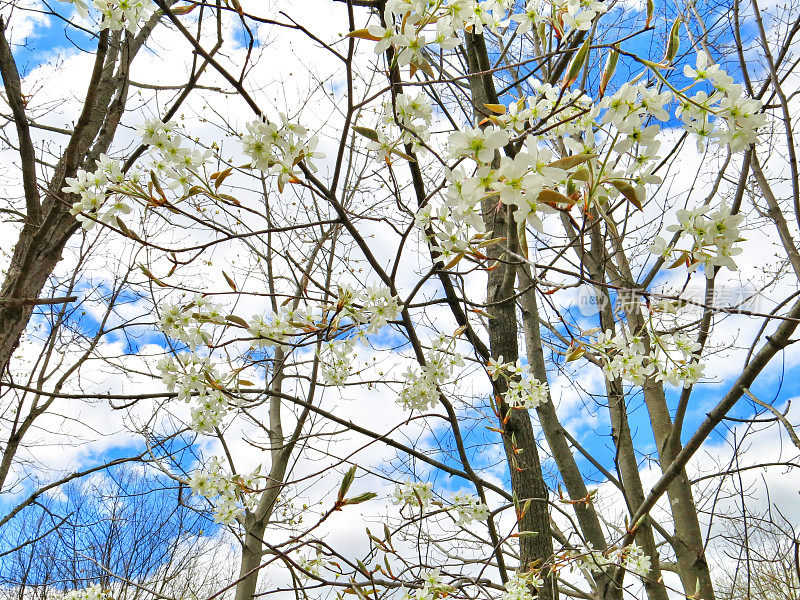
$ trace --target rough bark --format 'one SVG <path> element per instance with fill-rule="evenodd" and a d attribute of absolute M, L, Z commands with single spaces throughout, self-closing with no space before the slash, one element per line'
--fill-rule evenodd
<path fill-rule="evenodd" d="M 91 169 L 101 154 L 108 151 L 125 108 L 129 83 L 128 76 L 131 63 L 160 19 L 160 14 L 156 14 L 141 29 L 135 37 L 120 31 L 110 35 L 106 29 L 99 34 L 94 64 L 82 110 L 64 151 L 46 185 L 40 183 L 43 174 L 37 174 L 30 137 L 27 133 L 27 116 L 20 105 L 12 112 L 20 140 L 20 154 L 23 182 L 26 194 L 26 218 L 15 245 L 11 261 L 0 289 L 0 374 L 5 372 L 35 307 L 33 303 L 20 303 L 21 299 L 29 300 L 38 298 L 60 259 L 67 242 L 79 226 L 69 211 L 76 198 L 62 193 L 66 178 L 74 176 L 79 168 Z M 4 84 L 17 95 L 21 95 L 19 75 L 3 29 L 0 56 Z M 40 206 L 32 197 L 39 187 L 46 190 Z M 18 104 L 11 98 L 12 106 Z"/>
<path fill-rule="evenodd" d="M 520 566 L 523 571 L 533 566 L 541 568 L 553 557 L 553 547 L 548 506 L 548 491 L 542 473 L 535 435 L 528 410 L 509 409 L 501 397 L 506 388 L 504 382 L 498 380 L 496 400 L 503 431 L 502 439 L 511 475 L 512 489 L 523 507 L 529 499 L 529 507 L 519 516 L 518 531 L 535 533 L 520 536 Z M 502 356 L 505 362 L 515 362 L 519 356 L 518 339 L 519 326 L 516 308 L 515 285 L 517 266 L 510 262 L 504 262 L 488 273 L 487 300 L 492 317 L 488 324 L 491 356 L 495 358 Z M 516 225 L 507 207 L 497 204 L 496 198 L 483 201 L 484 220 L 492 237 L 515 238 Z M 497 97 L 490 74 L 470 78 L 472 101 L 478 115 L 484 103 L 497 103 Z M 469 71 L 474 73 L 487 71 L 488 59 L 483 36 L 466 33 Z M 538 596 L 544 600 L 557 600 L 558 592 L 555 576 L 546 568 L 541 571 L 545 582 Z M 487 252 L 490 260 L 500 258 L 503 252 L 502 246 L 494 246 Z"/>

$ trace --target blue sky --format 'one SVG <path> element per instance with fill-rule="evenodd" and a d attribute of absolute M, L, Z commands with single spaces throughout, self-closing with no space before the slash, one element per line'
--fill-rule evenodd
<path fill-rule="evenodd" d="M 86 51 L 93 51 L 96 44 L 92 35 L 67 24 L 64 19 L 51 15 L 44 18 L 42 23 L 36 25 L 32 35 L 12 49 L 22 76 L 26 75 L 38 66 L 55 58 L 59 52 L 68 49 L 80 49 Z M 70 4 L 56 0 L 51 0 L 47 4 L 52 10 L 62 17 L 67 18 L 73 13 L 73 8 Z"/>
<path fill-rule="evenodd" d="M 76 47 L 91 51 L 94 42 L 88 34 L 68 27 L 62 19 L 50 17 L 45 26 L 37 26 L 35 34 L 27 39 L 25 44 L 15 47 L 15 55 L 23 74 L 54 58 L 59 51 Z M 645 33 L 625 42 L 622 48 L 649 58 L 659 58 L 663 51 L 663 23 L 671 20 L 674 16 L 659 5 L 655 19 L 657 26 L 654 32 Z M 703 418 L 705 409 L 713 405 L 726 388 L 725 383 L 701 383 L 695 389 L 684 429 L 684 437 L 690 434 Z M 754 392 L 766 399 L 774 398 L 779 404 L 792 395 L 792 386 L 781 385 L 783 379 L 772 377 L 761 377 L 754 387 Z M 631 411 L 631 426 L 639 442 L 652 447 L 645 408 L 641 407 Z M 134 353 L 139 350 L 142 344 L 160 343 L 161 335 L 143 333 L 141 338 L 129 337 L 125 339 L 128 352 Z M 631 72 L 638 72 L 642 67 L 623 55 L 619 62 L 614 81 L 619 82 L 627 79 Z M 688 46 L 688 38 L 682 29 L 682 48 L 675 70 L 681 72 L 683 63 L 694 64 L 695 54 Z M 583 441 L 590 451 L 607 449 L 611 439 L 594 435 L 585 435 Z M 79 315 L 81 329 L 87 331 L 95 330 L 98 324 L 90 314 Z M 73 7 L 66 3 L 56 1 L 48 4 L 61 15 L 67 16 L 73 13 Z M 752 406 L 746 402 L 740 402 L 734 410 L 734 416 L 743 417 L 752 413 Z M 633 394 L 631 398 L 632 407 L 638 403 L 637 395 Z M 680 392 L 676 390 L 670 394 L 674 403 Z M 735 64 L 726 66 L 734 68 L 730 72 L 736 76 Z M 597 452 L 601 457 L 609 452 Z M 717 40 L 728 44 L 731 40 Z M 639 23 L 644 18 L 640 12 Z M 597 60 L 604 60 L 604 55 Z"/>

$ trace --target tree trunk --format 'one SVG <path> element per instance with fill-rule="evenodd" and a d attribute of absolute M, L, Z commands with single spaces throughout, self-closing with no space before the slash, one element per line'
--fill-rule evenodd
<path fill-rule="evenodd" d="M 621 380 L 606 381 L 606 386 L 610 419 L 612 426 L 612 435 L 616 450 L 616 463 L 626 503 L 631 517 L 639 509 L 645 498 L 629 424 L 626 403 Z M 668 600 L 666 589 L 662 581 L 659 556 L 652 527 L 646 522 L 639 527 L 636 537 L 637 542 L 650 559 L 651 567 L 647 577 L 642 577 L 647 595 L 650 600 Z M 591 227 L 590 232 L 591 247 L 587 257 L 588 269 L 594 281 L 603 282 L 606 278 L 604 263 L 605 249 L 599 227 Z M 600 328 L 604 331 L 615 329 L 610 297 L 607 287 L 595 286 L 596 305 L 599 309 Z M 607 589 L 606 597 L 611 597 L 620 590 Z M 599 214 L 592 212 L 593 222 L 599 222 Z M 616 586 L 616 582 L 612 582 L 612 588 Z"/>
<path fill-rule="evenodd" d="M 538 568 L 544 567 L 553 558 L 553 546 L 548 505 L 548 490 L 543 478 L 536 440 L 529 413 L 523 409 L 510 409 L 500 397 L 505 391 L 505 383 L 499 379 L 497 404 L 503 432 L 502 438 L 511 476 L 512 489 L 522 506 L 530 499 L 529 508 L 519 517 L 518 528 L 519 532 L 535 532 L 520 536 L 520 568 L 524 572 L 534 565 Z M 516 265 L 505 261 L 488 273 L 487 298 L 493 316 L 488 323 L 491 356 L 495 359 L 502 355 L 505 362 L 516 362 L 519 355 L 517 336 L 519 331 L 517 316 L 515 291 Z M 496 200 L 483 200 L 484 222 L 493 237 L 514 238 L 516 224 L 507 207 L 497 204 Z M 469 78 L 473 104 L 477 116 L 485 103 L 496 103 L 497 99 L 491 75 Z M 469 72 L 487 71 L 488 59 L 482 35 L 466 33 Z M 545 582 L 538 596 L 543 600 L 557 600 L 558 592 L 555 575 L 548 569 L 543 568 L 541 574 Z M 489 260 L 499 258 L 503 252 L 502 246 L 496 245 L 488 249 Z"/>
<path fill-rule="evenodd" d="M 548 391 L 548 401 L 537 408 L 537 415 L 552 455 L 560 474 L 578 521 L 583 536 L 596 550 L 603 551 L 607 549 L 606 538 L 583 478 L 570 448 L 551 398 Z M 529 267 L 525 265 L 520 267 L 519 276 L 520 300 L 528 361 L 536 378 L 541 381 L 547 381 L 547 375 L 540 331 L 538 306 L 533 278 Z M 607 573 L 602 571 L 594 575 L 596 589 L 618 591 L 617 595 L 608 598 L 622 598 L 621 590 L 610 585 L 610 579 Z"/>
<path fill-rule="evenodd" d="M 252 600 L 255 593 L 258 580 L 258 568 L 262 560 L 262 542 L 266 528 L 264 520 L 257 520 L 255 513 L 249 513 L 245 518 L 245 538 L 242 548 L 239 577 L 243 579 L 236 585 L 235 594 L 235 600 Z"/>
<path fill-rule="evenodd" d="M 5 371 L 24 331 L 35 307 L 32 301 L 39 297 L 61 256 L 66 242 L 75 225 L 74 218 L 66 211 L 62 211 L 49 222 L 37 227 L 26 224 L 21 233 L 0 291 L 0 371 Z M 24 299 L 27 303 L 19 303 Z"/>
<path fill-rule="evenodd" d="M 675 530 L 672 540 L 677 560 L 677 568 L 686 596 L 693 596 L 699 600 L 714 600 L 715 596 L 710 572 L 705 556 L 705 550 L 696 507 L 689 479 L 683 467 L 667 489 Z M 643 386 L 644 395 L 659 456 L 659 462 L 662 472 L 668 469 L 682 448 L 679 438 L 672 439 L 673 423 L 666 400 L 663 383 L 649 377 Z M 628 320 L 632 331 L 640 331 L 646 351 L 650 351 L 650 340 L 644 327 L 645 321 L 640 308 L 634 307 L 629 311 Z M 629 281 L 614 281 L 615 284 L 632 287 L 632 276 L 627 260 L 621 251 L 616 254 L 621 276 Z"/>

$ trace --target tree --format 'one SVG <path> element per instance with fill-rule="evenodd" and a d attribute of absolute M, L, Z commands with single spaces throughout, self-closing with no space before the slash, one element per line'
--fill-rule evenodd
<path fill-rule="evenodd" d="M 724 576 L 719 578 L 720 597 L 730 599 L 756 597 L 768 599 L 791 600 L 798 597 L 800 589 L 800 575 L 798 557 L 798 541 L 795 530 L 781 513 L 779 508 L 771 506 L 760 515 L 747 511 L 743 519 L 731 519 L 727 536 L 729 546 L 726 556 L 730 562 Z"/>
<path fill-rule="evenodd" d="M 74 122 L 61 127 L 46 121 L 61 116 L 51 98 L 40 105 L 33 90 L 26 87 L 10 45 L 15 30 L 24 29 L 33 21 L 42 26 L 44 18 L 64 19 L 61 13 L 47 6 L 5 2 L 0 23 L 0 67 L 9 114 L 3 116 L 3 150 L 15 152 L 20 178 L 8 186 L 3 209 L 11 243 L 4 246 L 8 252 L 0 288 L 0 370 L 2 374 L 2 458 L 0 462 L 0 490 L 5 493 L 29 491 L 30 495 L 17 506 L 11 505 L 0 521 L 4 524 L 60 481 L 45 481 L 40 489 L 26 489 L 25 482 L 37 478 L 37 465 L 29 450 L 37 445 L 42 430 L 60 429 L 53 421 L 68 425 L 72 416 L 57 403 L 61 391 L 85 365 L 107 334 L 109 320 L 114 318 L 120 293 L 131 293 L 124 269 L 110 286 L 89 291 L 90 279 L 84 270 L 98 254 L 93 244 L 68 246 L 81 226 L 70 210 L 77 197 L 63 191 L 66 181 L 105 157 L 113 143 L 126 110 L 131 81 L 130 76 L 135 57 L 141 52 L 163 15 L 148 3 L 133 3 L 122 13 L 118 5 L 108 6 L 96 30 L 65 20 L 95 51 L 85 53 L 93 59 Z M 176 113 L 206 65 L 199 60 L 165 115 Z M 104 305 L 96 328 L 88 332 L 81 320 L 92 301 Z M 65 474 L 60 483 L 103 469 L 103 464 Z M 70 446 L 80 442 L 73 433 L 48 442 Z M 71 255 L 66 271 L 56 268 L 66 249 Z M 88 17 L 85 5 L 79 2 L 77 18 Z M 133 457 L 110 460 L 107 466 L 138 458 Z M 140 149 L 128 153 L 131 162 L 141 153 Z M 76 293 L 79 288 L 87 293 L 78 303 Z M 31 355 L 31 347 L 38 350 L 38 356 Z"/>
<path fill-rule="evenodd" d="M 120 288 L 137 290 L 136 315 L 155 314 L 164 339 L 115 355 L 90 352 L 137 383 L 159 374 L 167 392 L 122 394 L 130 429 L 141 435 L 151 464 L 214 504 L 215 518 L 238 536 L 242 551 L 238 577 L 226 587 L 239 600 L 287 589 L 298 594 L 464 596 L 619 598 L 642 591 L 650 600 L 667 599 L 670 591 L 707 600 L 715 598 L 705 514 L 718 510 L 713 496 L 698 497 L 690 461 L 732 413 L 748 402 L 783 416 L 774 423 L 792 431 L 791 422 L 764 398 L 775 394 L 762 375 L 781 357 L 788 360 L 800 310 L 796 296 L 800 211 L 792 117 L 792 43 L 800 22 L 792 12 L 764 14 L 757 3 L 711 9 L 690 4 L 675 14 L 665 5 L 626 11 L 612 3 L 350 1 L 325 4 L 344 36 L 288 13 L 274 14 L 257 6 L 155 3 L 177 37 L 211 73 L 203 100 L 210 115 L 187 119 L 184 125 L 154 116 L 139 128 L 144 147 L 123 161 L 90 155 L 51 190 L 54 199 L 63 192 L 85 240 L 108 240 L 135 251 Z M 359 551 L 328 542 L 330 528 L 371 512 L 381 480 L 395 483 L 395 505 L 370 528 Z M 291 90 L 296 64 L 257 58 L 268 36 L 294 39 L 312 57 L 306 99 Z M 601 418 L 598 431 L 609 443 L 584 442 L 557 402 L 570 394 Z M 214 454 L 188 476 L 165 440 L 180 439 L 189 429 Z M 778 256 L 769 262 L 742 238 L 776 229 Z M 128 315 L 119 330 L 143 336 L 144 320 Z M 764 69 L 752 69 L 751 42 L 764 49 Z M 101 37 L 121 24 L 113 10 L 100 24 Z M 791 191 L 771 175 L 785 158 Z M 743 329 L 743 342 L 724 337 L 730 322 Z M 14 107 L 10 98 L 20 141 L 28 121 Z M 263 572 L 283 583 L 258 592 Z M 775 143 L 786 149 L 767 163 L 763 153 Z M 270 101 L 269 76 L 281 87 L 282 96 Z M 213 35 L 202 26 L 209 13 L 218 21 Z M 714 357 L 744 358 L 735 371 L 722 361 Z M 4 67 L 6 89 L 13 93 L 14 71 Z M 580 299 L 589 297 L 597 310 L 582 314 Z M 123 13 L 132 32 L 142 15 Z M 740 471 L 738 466 L 711 474 L 722 479 Z M 195 69 L 179 100 L 198 82 Z M 252 113 L 246 124 L 235 111 Z"/>
<path fill-rule="evenodd" d="M 4 592 L 14 598 L 47 598 L 66 590 L 81 589 L 97 585 L 111 592 L 114 598 L 133 600 L 157 595 L 163 598 L 209 595 L 224 584 L 231 575 L 215 567 L 224 568 L 224 563 L 214 563 L 214 557 L 222 556 L 224 539 L 214 535 L 216 527 L 203 510 L 167 478 L 143 474 L 129 467 L 121 466 L 77 484 L 73 483 L 64 486 L 62 499 L 46 498 L 38 505 L 27 510 L 4 530 L 4 551 L 14 559 L 4 561 L 1 574 Z M 12 551 L 14 544 L 19 545 L 19 551 Z"/>

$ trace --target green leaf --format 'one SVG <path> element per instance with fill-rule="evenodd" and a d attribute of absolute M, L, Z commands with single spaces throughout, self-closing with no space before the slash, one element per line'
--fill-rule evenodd
<path fill-rule="evenodd" d="M 683 251 L 677 259 L 666 268 L 668 269 L 672 269 L 686 263 L 689 259 L 689 254 L 687 251 Z"/>
<path fill-rule="evenodd" d="M 574 346 L 570 348 L 566 355 L 566 362 L 571 362 L 580 358 L 586 353 L 586 348 L 581 345 L 577 345 L 579 346 Z"/>
<path fill-rule="evenodd" d="M 242 6 L 241 5 L 239 1 L 240 0 L 230 0 L 230 3 L 232 6 L 240 16 L 244 15 Z"/>
<path fill-rule="evenodd" d="M 577 52 L 570 65 L 569 69 L 562 86 L 564 88 L 568 87 L 577 80 L 578 75 L 588 56 L 589 52 L 591 38 L 587 38 L 580 48 Z"/>
<path fill-rule="evenodd" d="M 194 4 L 189 4 L 191 5 L 172 8 L 169 10 L 175 15 L 183 15 L 187 14 L 193 10 L 198 5 Z"/>
<path fill-rule="evenodd" d="M 345 37 L 363 39 L 373 41 L 379 41 L 382 39 L 370 33 L 367 28 L 355 30 L 347 34 Z"/>
<path fill-rule="evenodd" d="M 241 205 L 239 201 L 234 197 L 228 194 L 221 193 L 217 193 L 217 197 L 225 200 L 235 205 L 235 206 L 239 206 Z"/>
<path fill-rule="evenodd" d="M 369 570 L 365 564 L 359 559 L 357 559 L 357 564 L 359 569 L 361 570 L 362 574 L 369 576 Z"/>
<path fill-rule="evenodd" d="M 379 142 L 378 133 L 373 129 L 367 128 L 359 126 L 353 126 L 353 130 L 363 136 L 375 142 Z"/>
<path fill-rule="evenodd" d="M 235 283 L 232 279 L 226 272 L 222 271 L 222 274 L 228 284 L 232 289 L 235 293 L 236 292 L 238 291 L 237 287 Z"/>
<path fill-rule="evenodd" d="M 506 240 L 506 237 L 497 237 L 484 240 L 478 244 L 478 248 L 483 248 L 495 245 Z"/>
<path fill-rule="evenodd" d="M 387 524 L 385 522 L 384 524 L 384 529 L 385 541 L 391 548 L 391 533 L 389 528 Z"/>
<path fill-rule="evenodd" d="M 568 197 L 554 190 L 545 187 L 540 193 L 537 199 L 538 202 L 550 205 L 564 204 L 570 206 L 574 205 L 575 201 Z"/>
<path fill-rule="evenodd" d="M 411 162 L 416 162 L 416 159 L 414 157 L 407 154 L 395 148 L 391 148 L 391 153 L 407 160 Z"/>
<path fill-rule="evenodd" d="M 388 560 L 388 555 L 384 554 L 384 563 L 386 567 L 386 569 L 390 577 L 394 578 L 394 577 L 390 564 Z"/>
<path fill-rule="evenodd" d="M 436 77 L 430 64 L 424 57 L 421 61 L 415 61 L 411 63 L 412 67 L 413 67 L 421 71 L 427 75 L 432 79 Z"/>
<path fill-rule="evenodd" d="M 643 207 L 641 202 L 637 196 L 635 188 L 631 184 L 626 181 L 618 179 L 612 179 L 608 181 L 633 205 L 641 211 Z"/>
<path fill-rule="evenodd" d="M 150 177 L 150 182 L 155 189 L 164 201 L 166 201 L 166 196 L 160 184 L 156 175 L 155 171 L 151 170 L 150 173 L 151 179 Z"/>
<path fill-rule="evenodd" d="M 667 48 L 663 62 L 664 66 L 671 64 L 677 55 L 680 47 L 680 26 L 682 21 L 679 15 L 675 20 L 673 24 L 669 35 Z"/>
<path fill-rule="evenodd" d="M 143 241 L 137 234 L 128 228 L 119 216 L 115 217 L 117 225 L 120 230 L 125 236 L 130 238 L 136 241 L 141 242 Z"/>
<path fill-rule="evenodd" d="M 215 173 L 211 175 L 211 179 L 215 181 L 215 190 L 218 190 L 220 186 L 227 177 L 232 173 L 233 167 L 230 167 L 222 171 Z"/>
<path fill-rule="evenodd" d="M 140 264 L 139 267 L 142 272 L 151 280 L 157 285 L 161 287 L 167 287 L 167 285 L 161 281 L 152 274 L 148 268 Z"/>
<path fill-rule="evenodd" d="M 343 501 L 343 504 L 348 505 L 353 505 L 362 503 L 370 500 L 377 497 L 377 493 L 373 492 L 366 492 L 359 495 L 349 499 Z"/>
<path fill-rule="evenodd" d="M 188 198 L 195 195 L 200 194 L 206 194 L 206 190 L 201 186 L 195 185 L 188 190 L 184 196 L 184 198 Z M 212 177 L 213 179 L 213 174 Z"/>
<path fill-rule="evenodd" d="M 615 71 L 620 53 L 615 49 L 613 49 L 609 52 L 599 86 L 599 95 L 602 96 Z"/>
<path fill-rule="evenodd" d="M 242 318 L 236 315 L 231 314 L 225 317 L 226 321 L 245 328 L 249 327 L 248 323 Z"/>
<path fill-rule="evenodd" d="M 576 167 L 587 162 L 597 155 L 591 154 L 578 154 L 561 158 L 550 163 L 548 166 L 559 169 L 568 170 Z"/>
<path fill-rule="evenodd" d="M 357 469 L 357 465 L 353 465 L 345 474 L 341 484 L 340 489 L 338 495 L 338 502 L 342 502 L 354 479 L 355 474 Z"/>
<path fill-rule="evenodd" d="M 576 171 L 572 174 L 571 179 L 577 181 L 583 181 L 585 182 L 590 180 L 590 174 L 589 170 L 585 168 L 581 168 Z"/>
<path fill-rule="evenodd" d="M 485 103 L 484 106 L 491 111 L 497 114 L 502 115 L 506 113 L 506 107 L 501 104 L 489 104 Z"/>
<path fill-rule="evenodd" d="M 447 271 L 448 270 L 452 269 L 460 260 L 464 258 L 465 254 L 464 252 L 460 252 L 446 265 L 445 266 L 443 270 Z"/>

